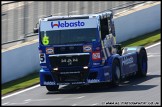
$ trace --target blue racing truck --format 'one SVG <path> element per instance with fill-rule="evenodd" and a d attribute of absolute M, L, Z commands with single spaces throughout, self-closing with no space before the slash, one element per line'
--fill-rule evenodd
<path fill-rule="evenodd" d="M 34 29 L 34 33 L 38 33 L 39 37 L 39 47 L 38 45 L 40 62 L 41 69 L 39 74 L 40 76 L 40 86 L 46 86 L 48 91 L 54 91 L 59 89 L 59 85 L 80 84 L 87 84 L 94 83 L 109 82 L 115 86 L 119 84 L 122 79 L 131 75 L 137 75 L 142 77 L 146 76 L 147 72 L 147 52 L 143 46 L 130 47 L 126 47 L 122 48 L 120 44 L 116 44 L 115 35 L 115 29 L 113 19 L 113 15 L 112 11 L 106 11 L 101 13 L 84 15 L 58 16 L 50 16 L 43 18 L 39 19 L 39 25 Z"/>

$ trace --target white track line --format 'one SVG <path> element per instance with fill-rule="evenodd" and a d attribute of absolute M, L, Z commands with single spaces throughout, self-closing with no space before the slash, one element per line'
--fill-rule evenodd
<path fill-rule="evenodd" d="M 31 87 L 21 91 L 13 93 L 14 94 L 7 95 L 1 98 L 2 100 L 10 97 L 16 95 L 27 91 L 38 87 L 41 85 L 39 83 L 38 85 Z M 148 49 L 150 48 L 158 45 L 162 43 L 160 42 L 157 43 L 152 45 L 151 45 L 145 48 Z M 78 97 L 81 98 L 83 97 Z"/>
<path fill-rule="evenodd" d="M 2 100 L 9 97 L 22 93 L 32 89 L 36 88 L 40 86 L 40 84 L 36 85 L 32 87 L 22 90 L 23 91 L 16 92 L 12 94 L 5 96 L 1 98 Z"/>
<path fill-rule="evenodd" d="M 79 96 L 81 97 L 76 97 L 80 99 L 81 98 L 86 97 L 84 96 Z"/>
<path fill-rule="evenodd" d="M 161 42 L 158 42 L 158 43 L 151 45 L 145 48 L 146 49 L 148 49 L 157 45 L 161 44 Z"/>
<path fill-rule="evenodd" d="M 97 103 L 93 104 L 92 105 L 92 106 L 97 105 L 99 104 Z"/>

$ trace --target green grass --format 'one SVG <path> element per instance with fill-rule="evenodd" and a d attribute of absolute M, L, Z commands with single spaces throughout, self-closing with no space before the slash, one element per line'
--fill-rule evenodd
<path fill-rule="evenodd" d="M 141 37 L 134 38 L 124 42 L 120 43 L 122 47 L 138 46 L 147 46 L 152 44 L 156 42 L 161 40 L 161 35 L 160 37 L 161 33 L 161 30 L 156 30 L 158 31 L 155 31 L 151 33 L 149 33 L 145 35 L 139 36 Z"/>
<path fill-rule="evenodd" d="M 32 74 L 29 75 L 19 79 L 3 84 L 2 83 L 2 88 L 1 92 L 3 92 L 0 94 L 4 95 L 10 93 L 14 91 L 23 89 L 34 85 L 39 83 L 39 75 L 37 71 L 36 73 Z M 143 35 L 140 37 L 135 38 L 124 42 L 120 44 L 122 44 L 122 47 L 133 46 L 146 46 L 154 43 L 161 40 L 161 35 L 160 37 L 161 33 L 160 30 L 157 30 L 157 31 L 144 35 Z"/>
<path fill-rule="evenodd" d="M 4 95 L 12 92 L 18 90 L 24 89 L 28 87 L 32 86 L 39 83 L 39 76 L 38 72 L 30 74 L 29 75 L 19 79 L 5 83 L 6 84 L 2 84 L 1 95 Z"/>

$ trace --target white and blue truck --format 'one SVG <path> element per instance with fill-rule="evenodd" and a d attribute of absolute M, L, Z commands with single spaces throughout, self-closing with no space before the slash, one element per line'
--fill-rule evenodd
<path fill-rule="evenodd" d="M 40 86 L 46 86 L 48 91 L 55 91 L 59 89 L 59 85 L 80 84 L 87 84 L 96 83 L 109 82 L 114 85 L 118 85 L 122 79 L 131 75 L 145 77 L 147 73 L 147 52 L 143 46 L 130 47 L 126 47 L 122 48 L 120 44 L 116 44 L 115 29 L 113 19 L 113 15 L 112 11 L 107 11 L 102 13 L 94 14 L 82 15 L 60 16 L 51 16 L 39 19 L 39 26 L 34 29 L 34 33 L 38 33 L 39 37 L 39 47 L 38 45 L 39 52 L 40 64 L 41 68 L 39 73 L 40 77 Z"/>

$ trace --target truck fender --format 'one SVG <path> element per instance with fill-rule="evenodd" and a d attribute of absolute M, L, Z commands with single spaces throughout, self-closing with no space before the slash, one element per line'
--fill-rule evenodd
<path fill-rule="evenodd" d="M 135 47 L 124 47 L 122 51 L 122 55 L 124 55 L 128 53 L 136 52 L 139 53 L 141 49 L 146 49 L 142 46 L 137 46 Z"/>
<path fill-rule="evenodd" d="M 143 77 L 146 76 L 147 72 L 147 65 L 148 67 L 147 61 L 148 61 L 146 49 L 142 46 L 138 46 L 136 47 L 125 47 L 122 52 L 122 55 L 134 52 L 138 53 L 137 54 L 137 63 L 138 67 L 137 76 Z"/>

